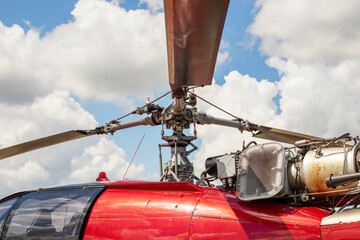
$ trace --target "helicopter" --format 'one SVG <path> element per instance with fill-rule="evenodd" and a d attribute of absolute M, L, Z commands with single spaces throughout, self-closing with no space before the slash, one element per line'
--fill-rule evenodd
<path fill-rule="evenodd" d="M 229 0 L 208 1 L 206 5 L 200 0 L 189 1 L 165 0 L 164 5 L 168 55 L 169 81 L 173 103 L 166 107 L 156 105 L 154 100 L 130 113 L 141 117 L 128 121 L 117 119 L 97 128 L 88 130 L 73 130 L 8 147 L 0 150 L 0 160 L 9 157 L 60 143 L 95 135 L 112 134 L 123 129 L 142 125 L 161 126 L 162 143 L 158 148 L 169 148 L 171 153 L 170 160 L 164 164 L 160 154 L 161 177 L 159 182 L 136 181 L 132 180 L 107 181 L 105 173 L 101 173 L 97 182 L 45 188 L 15 193 L 0 200 L 0 225 L 1 239 L 210 239 L 277 239 L 359 239 L 356 229 L 360 226 L 357 207 L 360 200 L 358 186 L 360 165 L 359 138 L 346 134 L 331 138 L 322 138 L 256 124 L 236 116 L 229 120 L 210 115 L 197 109 L 197 101 L 205 100 L 191 90 L 195 87 L 211 85 L 213 74 Z M 195 176 L 193 165 L 187 157 L 197 147 L 192 143 L 196 138 L 196 128 L 192 135 L 185 135 L 184 130 L 194 125 L 218 125 L 234 129 L 241 132 L 249 132 L 256 138 L 267 139 L 275 142 L 260 144 L 252 142 L 231 153 L 209 157 L 200 176 Z M 165 135 L 165 128 L 172 130 L 173 135 Z M 216 181 L 222 182 L 219 186 L 214 185 Z"/>

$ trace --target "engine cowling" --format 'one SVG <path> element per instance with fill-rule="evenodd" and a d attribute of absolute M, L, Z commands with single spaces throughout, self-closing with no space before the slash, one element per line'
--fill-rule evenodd
<path fill-rule="evenodd" d="M 302 189 L 305 187 L 309 193 L 324 193 L 318 195 L 325 197 L 339 194 L 339 190 L 347 190 L 356 187 L 358 183 L 357 181 L 338 187 L 335 192 L 333 188 L 327 186 L 325 180 L 327 178 L 331 175 L 339 175 L 355 173 L 359 171 L 357 165 L 359 161 L 359 144 L 352 147 L 336 147 L 324 148 L 319 152 L 315 150 L 308 151 L 305 155 L 302 161 L 290 163 L 288 167 L 288 178 L 290 187 L 297 190 Z"/>

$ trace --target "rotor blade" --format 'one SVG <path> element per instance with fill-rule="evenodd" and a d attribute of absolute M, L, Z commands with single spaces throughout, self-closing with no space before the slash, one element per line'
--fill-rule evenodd
<path fill-rule="evenodd" d="M 212 124 L 230 127 L 236 128 L 242 131 L 248 131 L 252 132 L 254 137 L 256 137 L 270 140 L 282 142 L 291 144 L 295 144 L 295 142 L 302 140 L 309 140 L 320 139 L 320 138 L 312 136 L 294 132 L 289 131 L 280 129 L 272 128 L 248 122 L 241 119 L 235 119 L 231 120 L 214 117 L 205 113 L 201 112 L 197 112 L 195 115 L 195 120 L 196 118 L 198 124 Z"/>
<path fill-rule="evenodd" d="M 211 84 L 221 37 L 229 2 L 229 0 L 210 0 L 206 1 L 200 0 L 164 0 L 164 7 L 166 27 L 167 47 L 169 75 L 169 80 L 171 88 L 173 92 L 182 92 L 182 86 L 202 86 Z"/>
<path fill-rule="evenodd" d="M 69 131 L 54 135 L 34 140 L 23 143 L 5 148 L 4 149 L 0 149 L 0 160 L 6 158 L 13 156 L 31 151 L 42 148 L 61 143 L 73 140 L 92 135 L 96 134 L 95 130 L 86 131 L 78 130 L 71 130 L 73 131 Z"/>
<path fill-rule="evenodd" d="M 309 140 L 320 139 L 320 138 L 313 136 L 303 134 L 295 132 L 280 129 L 267 127 L 265 126 L 261 126 L 257 125 L 259 126 L 251 126 L 251 128 L 254 128 L 259 131 L 253 135 L 255 137 L 270 140 L 282 142 L 291 144 L 295 144 L 295 142 L 302 140 Z"/>

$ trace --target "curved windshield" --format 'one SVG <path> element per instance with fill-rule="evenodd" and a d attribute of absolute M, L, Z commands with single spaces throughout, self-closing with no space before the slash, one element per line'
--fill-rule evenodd
<path fill-rule="evenodd" d="M 14 198 L 7 201 L 0 203 L 0 237 L 2 232 L 4 223 L 10 211 L 12 206 L 17 199 L 18 198 Z"/>
<path fill-rule="evenodd" d="M 67 189 L 36 192 L 29 193 L 21 198 L 15 205 L 4 227 L 3 239 L 78 239 L 82 225 L 85 219 L 86 214 L 92 201 L 103 188 L 89 188 L 87 189 Z"/>

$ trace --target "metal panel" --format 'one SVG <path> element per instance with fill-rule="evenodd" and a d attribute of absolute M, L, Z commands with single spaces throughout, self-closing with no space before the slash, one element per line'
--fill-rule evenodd
<path fill-rule="evenodd" d="M 321 225 L 324 226 L 338 224 L 345 223 L 360 222 L 360 209 L 351 209 L 349 210 L 345 210 L 339 213 L 335 213 L 329 216 L 323 218 L 321 222 Z"/>
<path fill-rule="evenodd" d="M 144 190 L 165 191 L 176 191 L 197 192 L 202 192 L 203 188 L 199 186 L 192 184 L 188 182 L 155 182 L 135 181 L 124 180 L 120 181 L 107 183 L 105 187 L 109 189 L 118 189 L 139 190 Z"/>
<path fill-rule="evenodd" d="M 359 236 L 360 222 L 355 222 L 351 223 L 343 223 L 332 225 L 323 226 L 321 227 L 322 239 L 331 240 L 359 240 Z"/>
<path fill-rule="evenodd" d="M 93 207 L 85 230 L 83 239 L 175 239 L 256 239 L 260 238 L 272 239 L 277 237 L 287 239 L 293 237 L 297 239 L 318 239 L 320 232 L 320 221 L 329 211 L 313 207 L 299 208 L 275 202 L 259 200 L 260 201 L 245 202 L 238 199 L 232 191 L 199 187 L 203 191 L 174 191 L 162 190 L 156 186 L 154 191 L 151 186 L 147 186 L 145 190 L 117 189 L 107 189 L 98 199 Z M 111 185 L 124 185 L 119 182 Z"/>
<path fill-rule="evenodd" d="M 230 154 L 232 155 L 226 155 L 222 156 L 217 159 L 217 170 L 219 179 L 227 178 L 236 176 L 236 165 L 235 154 Z"/>
<path fill-rule="evenodd" d="M 266 201 L 262 200 L 247 202 L 242 201 L 235 197 L 233 192 L 216 189 L 211 189 L 201 199 L 195 210 L 190 226 L 190 234 L 189 239 L 286 239 L 319 239 L 321 234 L 320 229 L 320 221 L 330 211 L 313 207 L 300 208 L 286 205 L 278 202 Z"/>
<path fill-rule="evenodd" d="M 239 164 L 238 176 L 236 188 L 237 196 L 242 200 L 246 200 L 264 199 L 274 197 L 284 189 L 286 174 L 286 167 L 285 152 L 283 146 L 277 143 L 269 143 L 254 146 L 247 149 L 240 155 Z"/>
<path fill-rule="evenodd" d="M 171 191 L 149 190 L 107 189 L 99 198 L 93 207 L 86 227 L 83 239 L 188 239 L 189 226 L 194 209 L 200 198 L 204 192 Z"/>

